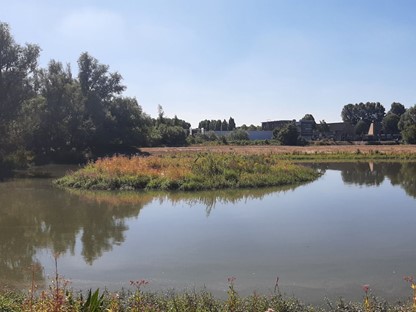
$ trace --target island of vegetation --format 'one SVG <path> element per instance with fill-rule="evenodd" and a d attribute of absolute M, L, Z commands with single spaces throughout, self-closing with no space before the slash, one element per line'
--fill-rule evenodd
<path fill-rule="evenodd" d="M 320 175 L 318 171 L 283 160 L 276 155 L 245 155 L 230 153 L 223 154 L 219 153 L 210 153 L 188 154 L 172 154 L 161 156 L 134 157 L 118 156 L 103 158 L 88 164 L 83 168 L 55 181 L 56 184 L 65 187 L 96 190 L 135 190 L 144 189 L 149 190 L 153 189 L 190 191 L 199 190 L 209 190 L 229 188 L 246 188 L 289 185 L 312 181 Z"/>

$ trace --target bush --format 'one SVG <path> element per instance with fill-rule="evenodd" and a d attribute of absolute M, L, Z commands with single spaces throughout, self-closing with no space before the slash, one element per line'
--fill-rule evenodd
<path fill-rule="evenodd" d="M 275 129 L 273 132 L 273 138 L 277 140 L 281 145 L 289 145 L 293 146 L 297 145 L 298 141 L 299 133 L 297 127 L 294 123 L 290 123 L 286 125 L 279 129 Z"/>

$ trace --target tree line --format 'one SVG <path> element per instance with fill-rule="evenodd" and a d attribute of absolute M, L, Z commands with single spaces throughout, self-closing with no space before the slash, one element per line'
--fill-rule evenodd
<path fill-rule="evenodd" d="M 119 73 L 110 71 L 109 66 L 101 63 L 87 52 L 82 53 L 77 62 L 77 72 L 75 76 L 70 66 L 52 59 L 46 68 L 39 68 L 38 61 L 41 48 L 35 44 L 20 45 L 15 42 L 8 24 L 0 22 L 0 170 L 18 164 L 25 164 L 29 159 L 38 162 L 76 162 L 108 153 L 137 151 L 136 147 L 147 146 L 181 146 L 194 141 L 186 137 L 191 124 L 175 116 L 171 118 L 165 116 L 163 109 L 159 104 L 157 118 L 152 118 L 143 111 L 136 98 L 122 95 L 126 88 L 122 83 L 122 77 Z M 406 109 L 401 103 L 393 103 L 386 115 L 384 106 L 377 102 L 346 104 L 341 111 L 342 121 L 353 124 L 357 134 L 365 133 L 372 122 L 376 122 L 382 125 L 382 132 L 389 134 L 400 134 L 407 143 L 416 144 L 416 106 Z M 237 129 L 234 117 L 227 120 L 202 120 L 198 126 L 208 131 L 233 131 L 229 140 L 244 140 L 248 138 L 244 130 L 259 130 L 260 127 L 243 125 Z M 274 132 L 274 138 L 283 144 L 298 144 L 297 133 L 293 124 Z M 319 124 L 314 123 L 314 129 L 323 132 L 328 131 L 328 125 L 322 120 Z M 315 121 L 311 114 L 306 114 L 304 118 Z M 211 136 L 203 136 L 201 140 L 209 140 Z"/>
<path fill-rule="evenodd" d="M 126 87 L 122 83 L 122 76 L 116 72 L 110 72 L 108 65 L 102 64 L 87 52 L 82 53 L 78 60 L 78 75 L 73 75 L 71 67 L 55 60 L 51 60 L 46 68 L 39 68 L 38 63 L 40 48 L 37 44 L 20 45 L 16 43 L 10 31 L 8 24 L 0 22 L 0 168 L 10 167 L 17 164 L 24 164 L 29 158 L 39 162 L 60 161 L 68 162 L 81 160 L 110 151 L 118 152 L 140 146 L 171 145 L 185 145 L 186 132 L 191 125 L 177 117 L 169 118 L 164 115 L 163 109 L 160 105 L 158 118 L 152 118 L 144 112 L 135 98 L 123 96 Z"/>
<path fill-rule="evenodd" d="M 411 144 L 416 144 L 416 105 L 407 109 L 401 103 L 395 102 L 392 103 L 389 111 L 385 114 L 385 108 L 378 102 L 368 102 L 366 103 L 348 104 L 344 106 L 341 115 L 343 121 L 351 123 L 354 127 L 356 134 L 360 134 L 367 133 L 372 122 L 381 125 L 380 132 L 384 134 L 396 135 L 400 134 L 405 142 Z"/>

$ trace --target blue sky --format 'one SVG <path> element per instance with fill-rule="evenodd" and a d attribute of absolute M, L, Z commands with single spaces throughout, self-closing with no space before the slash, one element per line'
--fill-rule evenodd
<path fill-rule="evenodd" d="M 263 121 L 281 119 L 298 119 L 307 113 L 313 114 L 316 120 L 339 121 L 344 104 L 379 100 L 388 110 L 393 100 L 410 107 L 416 103 L 416 1 L 394 0 L 289 0 L 285 1 L 273 0 L 206 0 L 92 1 L 0 0 L 0 21 L 8 23 L 17 42 L 22 44 L 26 42 L 39 44 L 42 49 L 40 65 L 45 67 L 51 58 L 71 65 L 77 74 L 76 61 L 82 52 L 87 51 L 101 62 L 110 66 L 110 71 L 117 71 L 122 74 L 127 90 L 125 95 L 136 97 L 145 112 L 156 117 L 158 104 L 162 105 L 167 116 L 175 115 L 192 123 L 195 128 L 202 119 L 228 119 L 231 115 L 238 125 L 247 124 L 259 125 Z"/>

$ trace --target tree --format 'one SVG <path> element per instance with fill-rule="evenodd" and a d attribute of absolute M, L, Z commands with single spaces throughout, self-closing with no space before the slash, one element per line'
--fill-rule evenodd
<path fill-rule="evenodd" d="M 351 123 L 352 125 L 356 125 L 360 120 L 364 121 L 368 126 L 373 122 L 381 122 L 385 114 L 385 108 L 378 102 L 366 102 L 368 103 L 349 104 L 345 105 L 342 110 L 341 115 L 343 121 Z"/>
<path fill-rule="evenodd" d="M 356 106 L 353 104 L 348 104 L 343 107 L 341 114 L 342 119 L 344 122 L 348 122 L 354 125 L 359 121 L 359 117 L 358 115 Z"/>
<path fill-rule="evenodd" d="M 37 45 L 31 44 L 27 44 L 24 46 L 17 44 L 11 34 L 8 24 L 0 22 L 0 172 L 5 171 L 11 166 L 6 159 L 12 154 L 19 150 L 23 151 L 21 159 L 25 164 L 24 140 L 23 136 L 27 133 L 27 129 L 17 122 L 22 116 L 22 108 L 24 103 L 35 96 L 34 75 L 37 69 L 37 62 L 39 55 L 40 49 Z"/>
<path fill-rule="evenodd" d="M 397 114 L 390 112 L 383 118 L 382 123 L 382 125 L 384 133 L 392 134 L 396 134 L 399 133 L 398 124 L 400 120 L 400 118 Z"/>
<path fill-rule="evenodd" d="M 106 119 L 105 125 L 108 132 L 108 136 L 107 138 L 112 146 L 128 147 L 135 146 L 142 146 L 147 144 L 149 132 L 152 123 L 150 116 L 144 113 L 141 106 L 140 106 L 135 98 L 123 97 L 116 97 L 110 104 L 109 111 L 112 117 L 111 119 Z"/>
<path fill-rule="evenodd" d="M 89 146 L 97 148 L 101 148 L 106 146 L 108 142 L 107 137 L 107 131 L 104 126 L 106 119 L 114 118 L 109 111 L 110 103 L 126 89 L 121 83 L 122 77 L 118 72 L 110 73 L 108 65 L 99 64 L 98 60 L 86 53 L 82 53 L 78 61 L 79 71 L 78 78 L 85 107 L 85 119 L 89 121 L 92 126 L 89 131 L 90 135 L 87 139 Z"/>
<path fill-rule="evenodd" d="M 3 125 L 8 123 L 15 118 L 16 118 L 24 101 L 35 95 L 33 83 L 33 75 L 37 68 L 37 60 L 39 56 L 40 49 L 37 45 L 27 44 L 23 47 L 17 44 L 12 37 L 8 24 L 4 23 L 0 23 L 0 113 L 0 123 Z"/>
<path fill-rule="evenodd" d="M 215 129 L 213 130 L 217 131 L 221 131 L 222 129 L 222 122 L 219 118 L 215 123 Z"/>
<path fill-rule="evenodd" d="M 305 116 L 301 119 L 304 120 L 308 120 L 316 122 L 315 121 L 315 120 L 312 114 L 305 114 Z"/>
<path fill-rule="evenodd" d="M 248 126 L 246 124 L 242 124 L 244 125 L 240 126 L 240 129 L 244 130 L 248 130 Z"/>
<path fill-rule="evenodd" d="M 416 144 L 416 124 L 412 124 L 414 125 L 411 125 L 402 130 L 401 134 L 405 142 L 409 144 Z"/>
<path fill-rule="evenodd" d="M 156 146 L 161 146 L 159 145 L 168 146 L 182 146 L 186 144 L 186 135 L 185 131 L 182 127 L 178 126 L 170 126 L 166 124 L 161 124 L 152 129 L 150 135 L 151 141 L 151 145 Z"/>
<path fill-rule="evenodd" d="M 228 124 L 226 120 L 224 119 L 221 125 L 221 131 L 227 131 L 228 129 Z"/>
<path fill-rule="evenodd" d="M 207 131 L 209 130 L 210 126 L 210 120 L 206 120 L 208 119 L 201 121 L 200 120 L 198 127 L 199 129 L 203 129 Z"/>
<path fill-rule="evenodd" d="M 402 104 L 397 102 L 393 102 L 391 105 L 391 107 L 388 113 L 392 113 L 400 117 L 402 115 L 406 112 L 406 108 Z"/>
<path fill-rule="evenodd" d="M 400 120 L 398 124 L 398 127 L 401 132 L 402 136 L 405 141 L 406 142 L 410 144 L 416 144 L 416 105 L 412 107 L 406 110 L 406 111 L 400 118 Z"/>
<path fill-rule="evenodd" d="M 159 103 L 157 107 L 158 115 L 157 121 L 159 124 L 163 124 L 164 122 L 164 112 L 163 108 Z"/>
<path fill-rule="evenodd" d="M 292 122 L 291 122 L 279 129 L 275 129 L 273 132 L 273 137 L 282 145 L 297 145 L 299 134 L 296 124 Z"/>
<path fill-rule="evenodd" d="M 210 128 L 206 130 L 215 131 L 217 128 L 217 120 L 210 120 L 209 127 Z"/>
<path fill-rule="evenodd" d="M 359 135 L 363 135 L 367 133 L 368 133 L 369 127 L 369 126 L 365 121 L 361 120 L 360 119 L 356 125 L 355 125 L 354 129 L 356 134 Z"/>
<path fill-rule="evenodd" d="M 228 123 L 228 130 L 230 131 L 234 131 L 232 130 L 236 129 L 236 125 L 234 119 L 231 117 L 230 116 Z"/>
<path fill-rule="evenodd" d="M 38 157 L 45 157 L 49 160 L 58 160 L 55 156 L 64 157 L 64 154 L 75 153 L 81 154 L 86 147 L 84 139 L 90 129 L 85 127 L 83 118 L 84 112 L 83 100 L 79 83 L 73 78 L 69 65 L 65 67 L 59 62 L 51 60 L 47 69 L 42 69 L 38 72 L 36 82 L 39 87 L 39 94 L 37 98 L 33 98 L 24 105 L 24 122 L 27 128 L 30 129 L 30 135 L 26 139 L 28 148 L 34 152 Z"/>

